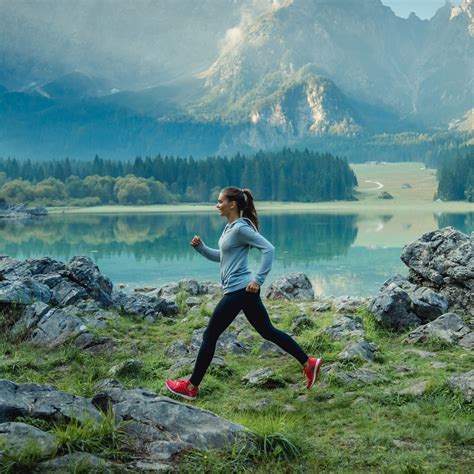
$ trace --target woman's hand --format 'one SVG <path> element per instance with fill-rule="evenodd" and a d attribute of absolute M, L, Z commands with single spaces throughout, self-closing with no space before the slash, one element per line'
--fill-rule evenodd
<path fill-rule="evenodd" d="M 260 287 L 261 286 L 257 283 L 252 281 L 253 282 L 250 282 L 246 288 L 246 291 L 257 293 L 259 291 Z"/>
<path fill-rule="evenodd" d="M 191 243 L 190 241 L 191 246 L 195 247 L 201 243 L 202 242 L 201 238 L 197 235 L 195 235 L 191 241 Z"/>

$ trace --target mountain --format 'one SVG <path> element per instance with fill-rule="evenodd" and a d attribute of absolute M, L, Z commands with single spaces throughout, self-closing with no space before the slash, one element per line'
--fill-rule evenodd
<path fill-rule="evenodd" d="M 195 77 L 204 81 L 207 93 L 202 102 L 204 111 L 214 110 L 221 114 L 247 94 L 260 89 L 265 96 L 276 91 L 287 78 L 302 68 L 311 65 L 316 73 L 331 80 L 346 94 L 369 104 L 382 105 L 397 111 L 402 119 L 415 120 L 426 126 L 446 126 L 451 118 L 465 112 L 472 101 L 472 76 L 474 56 L 472 18 L 472 0 L 465 0 L 461 7 L 455 8 L 446 3 L 429 22 L 412 15 L 407 19 L 399 18 L 379 0 L 288 0 L 276 8 L 261 15 L 243 28 L 233 50 L 223 52 L 210 67 Z"/>
<path fill-rule="evenodd" d="M 469 133 L 469 121 L 461 118 L 473 108 L 473 0 L 466 0 L 456 8 L 447 3 L 429 20 L 422 20 L 413 14 L 407 19 L 399 18 L 379 0 L 204 0 L 198 3 L 188 0 L 182 2 L 139 0 L 143 10 L 126 3 L 101 0 L 96 6 L 69 3 L 75 16 L 69 17 L 62 2 L 46 1 L 37 3 L 20 3 L 17 10 L 7 2 L 2 7 L 0 35 L 0 82 L 7 87 L 0 87 L 0 155 L 39 158 L 69 157 L 90 158 L 97 153 L 110 158 L 130 158 L 136 155 L 174 154 L 200 156 L 218 153 L 227 154 L 290 146 L 304 146 L 329 140 L 367 139 L 376 134 L 448 130 Z M 5 20 L 22 17 L 16 34 Z M 17 39 L 13 43 L 5 41 L 9 32 Z M 140 34 L 132 29 L 142 20 Z"/>

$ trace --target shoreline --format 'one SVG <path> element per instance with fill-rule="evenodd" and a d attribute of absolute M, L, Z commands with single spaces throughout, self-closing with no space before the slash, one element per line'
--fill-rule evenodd
<path fill-rule="evenodd" d="M 358 201 L 346 201 L 314 202 L 310 203 L 266 201 L 257 202 L 257 212 L 353 212 L 362 213 L 371 211 L 412 212 L 440 212 L 451 213 L 474 212 L 474 203 L 463 201 L 401 203 L 391 200 L 384 200 L 380 203 L 364 200 Z M 216 212 L 215 204 L 197 203 L 181 203 L 177 204 L 162 204 L 138 206 L 111 205 L 88 207 L 74 207 L 70 206 L 60 207 L 47 207 L 48 213 L 52 215 L 57 214 L 111 214 L 115 213 L 122 214 L 138 213 L 143 214 L 149 213 L 153 214 L 160 213 L 193 213 L 197 212 L 208 213 Z"/>

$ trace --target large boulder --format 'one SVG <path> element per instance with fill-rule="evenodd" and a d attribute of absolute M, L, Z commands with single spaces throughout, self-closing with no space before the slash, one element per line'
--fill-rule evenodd
<path fill-rule="evenodd" d="M 95 421 L 100 421 L 100 414 L 96 407 L 87 399 L 58 390 L 53 385 L 47 384 L 43 385 L 34 383 L 24 383 L 18 384 L 5 379 L 0 379 L 0 423 L 13 421 L 20 416 L 28 416 L 49 421 L 64 421 L 75 420 L 83 423 L 86 417 Z"/>
<path fill-rule="evenodd" d="M 454 313 L 447 313 L 442 315 L 435 320 L 424 325 L 418 327 L 414 330 L 405 338 L 405 342 L 410 343 L 423 342 L 432 337 L 440 339 L 449 343 L 457 343 L 468 348 L 469 344 L 469 340 L 472 344 L 471 330 L 464 322 L 460 316 Z"/>
<path fill-rule="evenodd" d="M 58 441 L 55 436 L 31 425 L 20 422 L 7 422 L 5 423 L 0 423 L 0 467 L 2 464 L 2 460 L 6 459 L 11 456 L 13 459 L 17 459 L 22 453 L 27 454 L 29 449 L 34 447 L 36 452 L 39 457 L 54 455 L 58 447 Z"/>
<path fill-rule="evenodd" d="M 124 428 L 128 433 L 138 452 L 149 459 L 159 461 L 168 460 L 183 450 L 192 449 L 204 450 L 224 448 L 233 442 L 248 436 L 244 427 L 226 420 L 209 411 L 197 408 L 191 405 L 178 402 L 145 389 L 132 389 L 126 390 L 116 387 L 111 387 L 96 395 L 92 399 L 92 403 L 103 409 L 110 404 L 117 420 L 127 420 Z"/>
<path fill-rule="evenodd" d="M 447 382 L 449 387 L 454 390 L 460 390 L 464 398 L 467 402 L 471 402 L 474 397 L 474 369 L 465 373 L 459 374 L 449 377 Z"/>
<path fill-rule="evenodd" d="M 403 247 L 401 259 L 409 268 L 409 281 L 419 286 L 431 288 L 445 296 L 449 310 L 465 314 L 474 314 L 474 232 L 469 236 L 449 226 L 441 229 L 423 234 L 418 240 Z"/>
<path fill-rule="evenodd" d="M 403 331 L 411 327 L 416 327 L 422 323 L 421 319 L 414 313 L 411 300 L 407 292 L 394 282 L 383 286 L 377 295 L 369 302 L 368 309 L 372 312 L 379 323 L 385 328 L 396 331 Z"/>
<path fill-rule="evenodd" d="M 280 300 L 289 300 L 293 301 L 298 300 L 314 300 L 314 291 L 311 283 L 308 277 L 304 273 L 290 273 L 274 280 L 267 289 L 265 296 L 267 299 Z"/>
<path fill-rule="evenodd" d="M 164 316 L 176 315 L 179 312 L 178 307 L 175 302 L 163 298 L 140 293 L 127 294 L 120 291 L 112 293 L 112 303 L 114 307 L 120 311 L 142 317 L 152 322 L 157 320 Z"/>

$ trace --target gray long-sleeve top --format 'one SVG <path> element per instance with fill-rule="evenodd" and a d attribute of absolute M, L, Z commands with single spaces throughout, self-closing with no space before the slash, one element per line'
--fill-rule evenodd
<path fill-rule="evenodd" d="M 244 288 L 252 281 L 262 285 L 267 275 L 271 269 L 275 252 L 275 247 L 257 231 L 250 219 L 241 217 L 231 223 L 226 225 L 218 242 L 219 249 L 213 249 L 205 245 L 202 241 L 194 249 L 210 260 L 220 263 L 220 273 L 221 281 L 225 294 Z M 248 267 L 248 252 L 251 247 L 258 248 L 262 254 L 262 259 L 258 273 L 254 276 Z"/>

